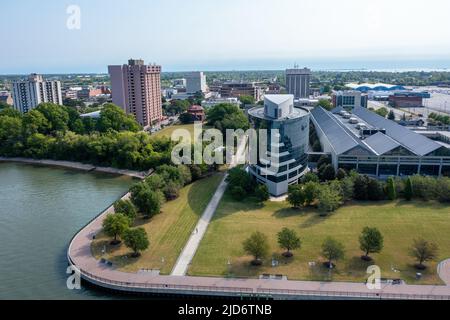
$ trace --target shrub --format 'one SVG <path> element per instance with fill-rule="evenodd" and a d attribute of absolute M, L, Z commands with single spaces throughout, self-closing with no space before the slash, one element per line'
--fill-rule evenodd
<path fill-rule="evenodd" d="M 173 181 L 169 181 L 164 188 L 164 190 L 163 192 L 165 197 L 167 201 L 173 200 L 179 197 L 179 194 L 181 187 L 180 185 Z"/>
<path fill-rule="evenodd" d="M 311 172 L 307 172 L 301 179 L 301 183 L 305 184 L 309 182 L 320 182 L 320 180 L 318 176 L 315 173 Z"/>
<path fill-rule="evenodd" d="M 368 198 L 368 177 L 364 175 L 357 175 L 354 180 L 354 196 L 353 194 L 354 199 L 359 200 L 367 200 Z"/>
<path fill-rule="evenodd" d="M 240 186 L 234 186 L 230 188 L 230 192 L 233 199 L 237 200 L 241 200 L 247 196 L 246 191 Z"/>
<path fill-rule="evenodd" d="M 450 202 L 450 179 L 448 178 L 440 178 L 437 183 L 438 183 L 439 186 L 438 191 L 438 200 L 441 202 Z"/>
<path fill-rule="evenodd" d="M 368 178 L 367 182 L 367 186 L 368 200 L 374 201 L 378 201 L 384 199 L 384 192 L 382 183 L 380 182 L 376 179 L 372 178 Z"/>
<path fill-rule="evenodd" d="M 334 167 L 330 164 L 329 164 L 319 168 L 319 177 L 324 181 L 330 181 L 335 179 L 336 177 L 336 173 Z"/>
<path fill-rule="evenodd" d="M 255 197 L 259 200 L 257 201 L 263 202 L 269 200 L 270 196 L 267 186 L 263 184 L 260 184 L 256 187 L 255 192 Z"/>
<path fill-rule="evenodd" d="M 386 188 L 386 193 L 389 200 L 395 200 L 397 197 L 397 193 L 395 183 L 395 181 L 393 177 L 389 177 L 387 181 Z"/>
<path fill-rule="evenodd" d="M 343 180 L 347 175 L 346 171 L 344 169 L 340 168 L 339 168 L 336 174 L 336 178 L 339 180 Z"/>
<path fill-rule="evenodd" d="M 408 177 L 405 181 L 404 196 L 407 201 L 411 201 L 413 197 L 413 187 L 412 182 L 410 177 Z"/>

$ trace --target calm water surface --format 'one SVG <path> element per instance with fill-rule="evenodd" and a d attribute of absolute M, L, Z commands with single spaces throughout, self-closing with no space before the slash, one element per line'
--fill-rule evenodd
<path fill-rule="evenodd" d="M 127 191 L 134 181 L 128 177 L 98 174 L 62 169 L 18 164 L 0 163 L 0 299 L 87 299 L 110 298 L 116 297 L 92 288 L 72 291 L 66 288 L 67 275 L 65 273 L 67 267 L 66 252 L 69 242 L 73 235 L 91 219 L 97 215 Z"/>

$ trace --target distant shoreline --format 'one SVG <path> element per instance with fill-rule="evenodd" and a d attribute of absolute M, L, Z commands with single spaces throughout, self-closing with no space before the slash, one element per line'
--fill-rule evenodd
<path fill-rule="evenodd" d="M 128 176 L 139 179 L 144 179 L 150 172 L 142 172 L 130 170 L 120 169 L 109 167 L 102 167 L 96 166 L 89 164 L 85 164 L 78 162 L 56 160 L 42 159 L 43 160 L 16 157 L 12 158 L 6 157 L 0 157 L 0 162 L 10 162 L 19 163 L 40 165 L 67 168 L 74 169 L 87 172 L 99 172 L 103 173 L 123 175 Z"/>

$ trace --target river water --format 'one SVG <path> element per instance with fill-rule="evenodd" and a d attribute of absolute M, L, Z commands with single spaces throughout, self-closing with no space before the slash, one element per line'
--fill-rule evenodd
<path fill-rule="evenodd" d="M 68 290 L 66 286 L 66 270 L 67 266 L 66 251 L 72 236 L 83 226 L 126 192 L 135 181 L 128 177 L 84 172 L 65 169 L 7 163 L 0 163 L 0 299 L 92 299 L 113 298 L 113 295 L 90 288 L 83 288 L 79 290 Z"/>

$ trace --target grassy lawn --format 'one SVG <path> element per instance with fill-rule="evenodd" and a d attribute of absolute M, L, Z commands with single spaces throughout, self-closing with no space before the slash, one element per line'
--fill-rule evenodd
<path fill-rule="evenodd" d="M 165 203 L 162 208 L 162 213 L 154 217 L 150 220 L 137 219 L 134 225 L 144 227 L 150 239 L 150 248 L 143 252 L 141 258 L 135 259 L 128 257 L 130 250 L 122 244 L 116 248 L 108 245 L 110 240 L 102 234 L 98 235 L 91 248 L 93 254 L 98 260 L 102 257 L 111 261 L 122 270 L 134 272 L 140 269 L 160 269 L 162 274 L 169 274 L 171 270 L 200 217 L 221 180 L 223 176 L 221 172 L 210 177 L 197 181 L 181 190 L 179 199 Z M 106 254 L 102 256 L 101 250 L 106 246 Z"/>
<path fill-rule="evenodd" d="M 415 281 L 414 260 L 407 254 L 414 238 L 422 237 L 439 245 L 439 261 L 450 257 L 450 206 L 436 203 L 410 202 L 354 203 L 341 208 L 330 217 L 320 217 L 314 209 L 300 211 L 291 209 L 287 203 L 269 202 L 263 205 L 259 205 L 249 200 L 242 202 L 235 202 L 226 194 L 212 222 L 209 227 L 189 270 L 190 275 L 231 275 L 239 277 L 256 277 L 263 273 L 288 275 L 288 279 L 351 281 L 362 281 L 366 279 L 366 267 L 372 264 L 380 266 L 383 278 L 402 278 L 409 283 L 432 284 L 442 284 L 436 272 L 436 262 L 429 263 L 421 281 Z M 249 262 L 252 258 L 244 254 L 241 243 L 254 231 L 261 231 L 270 238 L 271 254 L 262 267 L 250 267 Z M 361 262 L 358 237 L 365 226 L 378 227 L 384 236 L 384 250 L 379 254 L 373 254 L 374 263 Z M 327 236 L 331 236 L 343 242 L 346 248 L 346 257 L 338 262 L 330 277 L 328 270 L 322 266 L 323 259 L 320 255 L 322 242 Z M 278 248 L 276 234 L 285 226 L 296 230 L 303 242 L 301 249 L 294 252 L 295 256 L 289 260 L 281 257 L 282 250 Z M 271 267 L 271 257 L 279 260 L 279 266 Z M 315 266 L 310 266 L 308 262 L 316 262 Z M 229 260 L 232 266 L 226 266 Z"/>
<path fill-rule="evenodd" d="M 176 130 L 179 129 L 185 129 L 189 131 L 191 135 L 192 139 L 193 139 L 194 135 L 194 125 L 192 124 L 181 124 L 179 125 L 175 125 L 169 126 L 153 134 L 152 136 L 157 137 L 166 137 L 171 138 L 172 133 Z"/>

